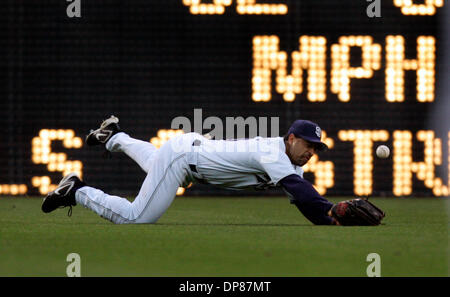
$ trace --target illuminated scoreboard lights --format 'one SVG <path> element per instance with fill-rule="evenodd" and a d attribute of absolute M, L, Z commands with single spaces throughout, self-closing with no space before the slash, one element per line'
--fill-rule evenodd
<path fill-rule="evenodd" d="M 364 78 L 371 78 L 373 75 L 373 70 L 377 70 L 380 69 L 381 54 L 381 45 L 373 43 L 372 37 L 368 36 L 348 36 L 348 37 L 339 37 L 339 44 L 332 45 L 331 50 L 332 59 L 331 76 L 331 91 L 338 95 L 339 100 L 343 102 L 348 102 L 350 99 L 350 79 L 355 78 L 359 79 Z M 362 67 L 350 67 L 350 47 L 360 47 L 362 51 Z"/>
<path fill-rule="evenodd" d="M 292 72 L 288 73 L 288 54 L 278 48 L 280 41 L 277 35 L 255 36 L 253 40 L 252 100 L 256 102 L 269 102 L 272 98 L 272 70 L 276 76 L 274 84 L 276 92 L 283 95 L 283 100 L 287 102 L 295 101 L 295 95 L 303 93 L 303 73 L 307 70 L 307 99 L 311 102 L 326 102 L 326 90 L 327 80 L 326 61 L 327 39 L 323 36 L 300 36 L 299 41 L 299 51 L 293 51 L 290 56 Z M 418 36 L 417 41 L 417 59 L 405 59 L 405 38 L 399 35 L 388 35 L 386 39 L 385 54 L 386 65 L 385 70 L 385 98 L 387 102 L 403 102 L 405 89 L 405 71 L 416 71 L 416 84 L 417 102 L 433 102 L 435 91 L 435 36 Z M 368 79 L 372 77 L 374 72 L 381 69 L 382 51 L 382 45 L 373 42 L 373 37 L 366 35 L 362 36 L 341 36 L 336 44 L 331 45 L 331 65 L 330 82 L 331 92 L 335 94 L 341 102 L 348 102 L 351 98 L 350 88 L 352 79 Z M 360 47 L 362 54 L 361 67 L 350 67 L 350 47 Z"/>
<path fill-rule="evenodd" d="M 354 130 L 347 130 L 343 131 L 340 131 L 338 135 L 339 139 L 343 141 L 350 141 L 354 142 L 354 150 L 353 148 L 354 156 L 354 194 L 365 196 L 372 194 L 372 184 L 373 179 L 372 175 L 373 169 L 373 142 L 384 142 L 389 139 L 389 135 L 388 131 L 384 130 L 369 131 L 369 130 L 360 131 Z"/>
<path fill-rule="evenodd" d="M 286 1 L 276 1 L 279 3 L 257 3 L 257 0 L 236 0 L 236 10 L 238 14 L 245 15 L 286 15 L 289 11 L 288 5 L 280 2 L 288 2 Z M 444 0 L 424 0 L 424 3 L 420 4 L 416 4 L 413 0 L 392 0 L 394 6 L 399 7 L 403 15 L 415 15 L 430 16 L 436 14 L 436 8 L 443 7 L 444 4 Z M 197 0 L 181 0 L 184 5 L 189 7 L 189 13 L 196 15 L 212 15 L 216 14 L 220 15 L 224 14 L 226 8 L 231 6 L 233 2 L 232 0 L 212 0 L 207 1 Z"/>
<path fill-rule="evenodd" d="M 282 95 L 285 102 L 291 102 L 295 100 L 295 96 L 303 92 L 303 71 L 308 71 L 307 86 L 307 99 L 312 102 L 322 102 L 326 100 L 326 38 L 322 36 L 300 36 L 300 51 L 294 51 L 289 58 L 287 53 L 279 50 L 279 40 L 277 36 L 254 36 L 253 42 L 252 99 L 256 102 L 266 102 L 272 99 L 271 70 L 276 72 L 275 90 Z M 422 102 L 434 102 L 435 67 L 435 38 L 431 36 L 420 36 L 417 40 L 417 59 L 405 59 L 404 36 L 397 35 L 386 37 L 385 98 L 388 102 L 404 102 L 404 71 L 417 71 L 417 101 Z M 351 79 L 368 79 L 373 76 L 373 72 L 381 69 L 381 56 L 382 48 L 380 44 L 374 43 L 372 36 L 341 36 L 338 44 L 331 45 L 331 92 L 336 94 L 341 102 L 348 102 L 351 98 L 350 93 Z M 235 0 L 236 12 L 243 15 L 287 15 L 289 11 L 288 1 L 276 1 L 279 3 L 259 3 L 255 0 Z M 438 8 L 444 7 L 444 0 L 425 0 L 420 5 L 412 0 L 392 0 L 391 4 L 395 7 L 400 8 L 402 14 L 406 16 L 434 16 Z M 225 10 L 233 4 L 233 0 L 182 0 L 183 5 L 188 6 L 190 14 L 199 15 L 224 14 Z M 362 52 L 362 65 L 358 67 L 350 67 L 350 47 L 360 47 Z M 288 59 L 293 64 L 291 73 L 287 72 Z"/>
<path fill-rule="evenodd" d="M 314 173 L 315 179 L 314 187 L 321 195 L 325 195 L 328 188 L 334 187 L 334 166 L 333 162 L 329 161 L 319 161 L 318 155 L 314 155 L 308 162 L 308 163 L 303 166 L 304 172 L 310 172 Z M 334 146 L 334 139 L 327 137 L 326 131 L 322 131 L 322 140 L 331 150 Z"/>
<path fill-rule="evenodd" d="M 436 7 L 443 7 L 444 3 L 444 0 L 425 0 L 423 4 L 415 4 L 414 5 L 413 0 L 394 0 L 394 5 L 401 8 L 401 12 L 405 15 L 434 15 L 436 12 Z"/>
<path fill-rule="evenodd" d="M 415 70 L 417 74 L 417 100 L 420 102 L 430 102 L 434 101 L 435 68 L 435 38 L 428 36 L 422 36 L 417 39 L 417 59 L 409 60 L 405 59 L 405 39 L 401 36 L 388 36 L 386 39 L 386 68 L 385 72 L 386 76 L 385 80 L 386 86 L 386 100 L 389 102 L 400 102 L 404 101 L 404 70 Z"/>
<path fill-rule="evenodd" d="M 28 189 L 26 185 L 24 184 L 0 184 L 0 195 L 25 195 L 28 191 Z"/>
<path fill-rule="evenodd" d="M 309 69 L 309 73 L 307 85 L 308 91 L 308 99 L 311 101 L 324 101 L 326 97 L 326 66 L 325 62 L 326 56 L 326 39 L 323 37 L 316 37 L 304 36 L 300 38 L 300 51 L 294 51 L 292 54 L 292 73 L 288 75 L 287 72 L 288 56 L 286 52 L 279 51 L 279 38 L 276 36 L 256 36 L 253 40 L 253 57 L 254 63 L 252 83 L 253 89 L 253 93 L 252 97 L 254 101 L 264 101 L 266 102 L 271 100 L 271 71 L 276 70 L 276 88 L 277 92 L 283 94 L 283 97 L 286 102 L 292 102 L 295 98 L 295 94 L 300 94 L 303 90 L 303 69 Z"/>
<path fill-rule="evenodd" d="M 442 179 L 435 176 L 435 167 L 442 164 L 442 139 L 436 138 L 433 131 L 421 131 L 417 132 L 417 140 L 424 143 L 424 162 L 413 162 L 412 153 L 412 133 L 409 131 L 395 131 L 393 134 L 394 141 L 393 142 L 394 152 L 393 157 L 394 161 L 393 176 L 393 192 L 395 196 L 412 195 L 412 176 L 414 172 L 419 180 L 424 181 L 424 185 L 432 190 L 435 196 L 449 196 L 450 190 L 450 131 L 448 134 L 448 145 L 449 149 L 448 156 L 448 186 L 444 185 Z"/>
<path fill-rule="evenodd" d="M 413 180 L 414 174 L 419 181 L 423 181 L 425 187 L 431 189 L 434 196 L 448 196 L 450 192 L 450 173 L 446 185 L 442 179 L 435 176 L 436 167 L 443 165 L 442 150 L 443 144 L 442 140 L 436 137 L 434 131 L 421 130 L 416 133 L 416 140 L 424 143 L 424 161 L 413 161 L 413 132 L 405 130 L 397 130 L 392 133 L 393 153 L 393 196 L 410 196 L 413 192 Z M 353 188 L 356 195 L 366 196 L 373 193 L 373 142 L 386 142 L 391 138 L 388 130 L 340 130 L 337 136 L 340 141 L 353 141 Z M 32 159 L 34 164 L 45 164 L 49 172 L 61 172 L 62 176 L 75 171 L 81 178 L 83 173 L 83 165 L 81 161 L 70 161 L 65 153 L 51 152 L 51 141 L 62 141 L 64 147 L 70 149 L 78 149 L 82 147 L 82 139 L 75 136 L 74 130 L 52 129 L 44 129 L 39 132 L 39 136 L 32 139 Z M 316 154 L 304 167 L 305 172 L 310 172 L 314 174 L 314 186 L 321 195 L 325 195 L 328 189 L 334 187 L 334 175 L 335 167 L 333 162 L 328 160 L 320 160 Z M 149 141 L 158 149 L 173 136 L 184 134 L 183 130 L 162 129 Z M 31 185 L 39 190 L 43 195 L 55 189 L 57 185 L 52 184 L 50 176 L 34 176 L 31 180 Z M 1 184 L 0 189 L 0 195 L 27 195 L 28 189 L 26 184 Z M 323 131 L 323 140 L 330 149 L 334 148 L 336 142 Z M 450 130 L 447 144 L 449 149 L 448 156 L 448 172 L 450 172 Z M 177 190 L 177 195 L 184 195 L 185 189 L 181 187 Z"/>
<path fill-rule="evenodd" d="M 282 15 L 287 14 L 288 10 L 287 5 L 283 4 L 257 4 L 255 0 L 237 0 L 236 10 L 238 14 L 254 14 L 259 15 L 263 14 L 268 15 Z M 214 3 L 201 3 L 205 1 L 197 0 L 182 0 L 183 4 L 190 7 L 189 11 L 191 14 L 198 15 L 198 14 L 203 15 L 224 14 L 226 7 L 231 6 L 233 0 L 217 0 L 211 1 Z"/>
<path fill-rule="evenodd" d="M 83 165 L 81 161 L 75 160 L 74 161 L 68 160 L 66 153 L 60 153 L 52 152 L 51 147 L 51 143 L 54 141 L 61 141 L 64 148 L 73 149 L 78 149 L 82 147 L 82 139 L 75 136 L 75 132 L 70 129 L 66 130 L 60 129 L 43 129 L 39 132 L 39 136 L 32 139 L 32 162 L 35 164 L 46 164 L 49 172 L 61 172 L 63 176 L 68 174 L 74 172 L 82 179 L 82 171 Z M 55 189 L 57 185 L 51 183 L 50 177 L 46 176 L 36 176 L 32 178 L 32 186 L 39 188 L 40 194 L 45 194 Z"/>

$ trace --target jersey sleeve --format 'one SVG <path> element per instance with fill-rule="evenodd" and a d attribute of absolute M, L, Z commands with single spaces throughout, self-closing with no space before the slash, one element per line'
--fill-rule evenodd
<path fill-rule="evenodd" d="M 313 223 L 317 225 L 333 225 L 333 219 L 328 215 L 328 211 L 332 208 L 333 204 L 321 196 L 313 187 L 309 182 L 302 178 L 297 173 L 283 178 L 280 182 L 281 186 L 290 198 L 292 204 L 295 204 L 296 206 L 305 217 Z"/>

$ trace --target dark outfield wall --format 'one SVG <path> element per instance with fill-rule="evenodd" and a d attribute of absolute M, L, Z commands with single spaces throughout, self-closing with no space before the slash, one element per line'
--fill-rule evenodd
<path fill-rule="evenodd" d="M 225 122 L 226 117 L 279 117 L 279 135 L 284 133 L 294 118 L 305 118 L 318 122 L 334 143 L 334 148 L 320 156 L 320 160 L 333 162 L 333 186 L 327 189 L 327 195 L 355 195 L 355 178 L 354 143 L 339 138 L 339 131 L 356 130 L 384 130 L 388 132 L 388 141 L 375 142 L 369 156 L 374 157 L 375 147 L 382 143 L 394 148 L 394 130 L 409 131 L 413 134 L 413 161 L 424 162 L 424 143 L 417 138 L 418 130 L 431 130 L 429 123 L 430 112 L 447 100 L 436 95 L 444 80 L 440 72 L 444 66 L 440 64 L 443 54 L 439 27 L 443 8 L 436 7 L 436 13 L 430 16 L 405 16 L 393 1 L 382 1 L 379 10 L 381 17 L 370 18 L 367 14 L 369 2 L 361 0 L 257 1 L 263 3 L 285 4 L 288 13 L 280 15 L 247 15 L 238 13 L 236 1 L 231 1 L 222 15 L 202 15 L 190 13 L 189 1 L 176 0 L 166 1 L 80 1 L 81 17 L 67 17 L 67 6 L 72 3 L 63 0 L 43 1 L 9 1 L 0 3 L 2 33 L 7 44 L 2 48 L 2 87 L 0 115 L 0 185 L 25 185 L 27 194 L 34 195 L 40 193 L 32 181 L 33 177 L 48 176 L 54 185 L 63 175 L 57 171 L 50 172 L 47 164 L 33 162 L 32 141 L 44 129 L 73 129 L 76 136 L 82 138 L 103 119 L 112 114 L 120 117 L 122 127 L 135 137 L 148 140 L 160 130 L 170 128 L 172 119 L 179 116 L 194 118 L 194 109 L 202 108 L 202 119 L 215 115 Z M 254 64 L 253 37 L 271 35 L 279 37 L 279 50 L 287 53 L 289 63 L 286 71 L 291 72 L 291 53 L 299 50 L 299 37 L 304 36 L 323 36 L 326 41 L 326 101 L 313 103 L 307 99 L 307 85 L 303 84 L 303 92 L 296 94 L 293 102 L 285 102 L 275 86 L 276 74 L 272 72 L 271 100 L 267 102 L 253 102 L 252 75 Z M 425 103 L 418 101 L 416 71 L 405 71 L 404 102 L 388 103 L 386 91 L 387 38 L 390 34 L 405 37 L 405 59 L 417 59 L 418 36 L 426 36 L 435 38 L 434 101 Z M 136 194 L 145 175 L 125 156 L 116 155 L 111 159 L 101 158 L 101 150 L 82 147 L 74 149 L 65 148 L 60 140 L 51 142 L 51 151 L 65 153 L 68 161 L 81 160 L 83 176 L 88 183 L 113 193 Z M 340 42 L 343 36 L 369 36 L 381 49 L 379 66 L 368 79 L 351 79 L 349 102 L 342 102 L 331 89 L 332 45 Z M 393 157 L 383 161 L 373 157 L 372 195 L 393 195 Z M 442 163 L 434 162 L 431 170 L 447 184 L 448 126 L 436 130 L 435 137 L 441 139 Z M 433 191 L 413 173 L 412 195 L 433 195 Z M 363 63 L 361 47 L 355 46 L 350 48 L 350 67 L 359 67 Z M 223 194 L 211 188 L 196 186 L 186 191 L 186 195 L 199 194 Z M 317 176 L 310 172 L 305 176 L 313 182 Z M 208 5 L 214 1 L 201 1 Z M 302 77 L 307 80 L 307 70 Z"/>

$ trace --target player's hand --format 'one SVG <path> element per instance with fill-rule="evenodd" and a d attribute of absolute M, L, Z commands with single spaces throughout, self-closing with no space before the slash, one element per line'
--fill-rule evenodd
<path fill-rule="evenodd" d="M 385 213 L 380 209 L 366 199 L 360 198 L 355 199 L 343 201 L 336 204 L 332 207 L 328 213 L 331 217 L 335 219 L 338 225 L 351 226 L 375 226 L 380 224 L 382 219 L 385 217 Z"/>
<path fill-rule="evenodd" d="M 330 216 L 333 220 L 332 225 L 335 225 L 340 226 L 340 224 L 332 215 L 332 213 L 331 208 L 328 212 L 328 216 Z"/>

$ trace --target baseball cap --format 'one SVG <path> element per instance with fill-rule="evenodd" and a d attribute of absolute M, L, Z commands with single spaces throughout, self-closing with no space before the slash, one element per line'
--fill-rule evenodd
<path fill-rule="evenodd" d="M 321 137 L 322 131 L 320 127 L 316 123 L 306 120 L 296 120 L 291 126 L 288 131 L 288 135 L 293 134 L 297 137 L 317 145 L 317 151 L 324 151 L 328 149 L 327 145 L 321 141 Z"/>

